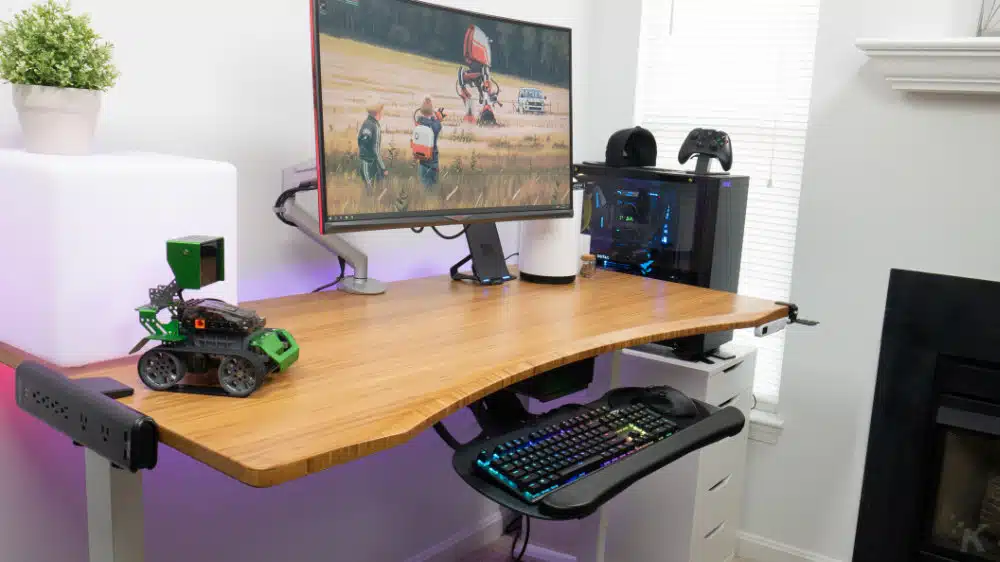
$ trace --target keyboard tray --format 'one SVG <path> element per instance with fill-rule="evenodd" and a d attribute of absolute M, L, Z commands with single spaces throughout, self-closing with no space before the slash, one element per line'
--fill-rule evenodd
<path fill-rule="evenodd" d="M 453 467 L 462 479 L 475 490 L 502 506 L 531 517 L 548 520 L 580 519 L 592 514 L 605 503 L 642 478 L 684 456 L 723 439 L 739 434 L 745 423 L 744 414 L 734 407 L 718 408 L 695 400 L 699 413 L 689 418 L 668 418 L 679 426 L 674 434 L 635 453 L 630 456 L 550 493 L 535 504 L 529 503 L 494 482 L 483 477 L 475 467 L 477 456 L 482 449 L 491 450 L 496 446 L 522 435 L 532 427 L 542 427 L 572 418 L 589 409 L 607 405 L 615 408 L 627 404 L 643 393 L 645 389 L 633 388 L 614 389 L 600 399 L 589 404 L 565 406 L 549 414 L 545 414 L 518 430 L 493 438 L 475 440 L 460 447 L 453 456 Z"/>

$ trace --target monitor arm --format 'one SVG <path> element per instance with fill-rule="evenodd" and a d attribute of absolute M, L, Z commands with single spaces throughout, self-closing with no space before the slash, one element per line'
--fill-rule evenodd
<path fill-rule="evenodd" d="M 368 256 L 344 237 L 337 234 L 321 234 L 319 230 L 319 220 L 311 215 L 297 202 L 296 197 L 292 195 L 280 206 L 274 208 L 274 212 L 280 218 L 296 227 L 308 237 L 335 255 L 341 258 L 352 267 L 354 274 L 343 279 L 337 287 L 341 290 L 352 294 L 371 295 L 383 294 L 386 290 L 386 284 L 368 277 Z M 283 190 L 296 188 L 310 181 L 315 182 L 316 178 L 315 166 L 302 165 L 284 171 Z"/>

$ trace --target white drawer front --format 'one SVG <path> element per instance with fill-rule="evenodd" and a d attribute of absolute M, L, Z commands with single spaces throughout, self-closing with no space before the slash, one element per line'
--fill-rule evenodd
<path fill-rule="evenodd" d="M 747 389 L 731 405 L 743 411 L 747 420 L 740 434 L 706 447 L 700 451 L 698 492 L 703 493 L 723 479 L 738 469 L 741 473 L 746 463 L 746 446 L 749 429 L 749 413 L 750 393 Z"/>
<path fill-rule="evenodd" d="M 724 371 L 709 376 L 705 401 L 710 404 L 718 406 L 725 401 L 752 387 L 755 362 L 755 355 L 725 369 Z"/>
<path fill-rule="evenodd" d="M 727 522 L 720 522 L 718 526 L 714 527 L 706 538 L 704 535 L 698 536 L 693 544 L 691 562 L 727 562 L 735 556 L 737 539 L 737 531 Z"/>
<path fill-rule="evenodd" d="M 727 478 L 714 490 L 697 493 L 695 500 L 695 537 L 705 537 L 723 521 L 740 521 L 742 502 L 741 502 L 743 479 L 742 473 L 736 473 Z"/>

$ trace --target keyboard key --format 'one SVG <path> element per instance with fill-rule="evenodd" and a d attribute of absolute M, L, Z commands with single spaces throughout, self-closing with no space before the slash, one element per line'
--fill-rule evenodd
<path fill-rule="evenodd" d="M 537 482 L 533 483 L 529 484 L 527 488 L 529 492 L 535 493 L 541 490 L 542 486 Z"/>
<path fill-rule="evenodd" d="M 514 468 L 516 468 L 514 464 L 510 463 L 509 463 L 502 465 L 500 468 L 501 472 L 507 473 L 511 472 Z"/>
<path fill-rule="evenodd" d="M 536 474 L 530 474 L 520 477 L 517 481 L 519 486 L 523 487 L 528 484 L 540 478 L 540 476 Z"/>
<path fill-rule="evenodd" d="M 540 487 L 544 488 L 548 486 L 549 485 L 551 481 L 547 478 L 544 477 L 539 479 L 537 483 Z"/>
<path fill-rule="evenodd" d="M 527 472 L 520 468 L 517 468 L 517 469 L 509 473 L 509 477 L 515 479 L 519 478 L 525 475 L 526 473 Z"/>

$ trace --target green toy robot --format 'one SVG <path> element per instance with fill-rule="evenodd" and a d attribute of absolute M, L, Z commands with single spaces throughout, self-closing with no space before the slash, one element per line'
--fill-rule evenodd
<path fill-rule="evenodd" d="M 143 383 L 153 390 L 195 391 L 205 393 L 204 387 L 190 387 L 179 384 L 187 373 L 201 373 L 217 370 L 219 387 L 232 397 L 247 397 L 260 387 L 267 375 L 276 371 L 283 372 L 299 358 L 299 347 L 291 334 L 282 329 L 265 328 L 266 321 L 254 311 L 237 307 L 216 299 L 185 300 L 181 292 L 186 289 L 197 290 L 224 279 L 224 239 L 216 237 L 190 236 L 167 241 L 167 260 L 176 278 L 170 283 L 149 290 L 150 302 L 138 308 L 140 323 L 149 333 L 129 353 L 135 353 L 153 339 L 162 343 L 143 354 L 138 363 L 138 374 Z M 163 310 L 170 311 L 170 320 L 164 323 L 156 317 Z"/>

